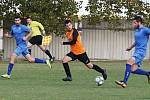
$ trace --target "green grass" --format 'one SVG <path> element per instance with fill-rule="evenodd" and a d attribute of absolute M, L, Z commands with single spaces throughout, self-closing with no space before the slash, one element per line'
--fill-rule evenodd
<path fill-rule="evenodd" d="M 128 88 L 123 89 L 123 88 L 118 87 L 114 82 L 114 80 L 122 79 L 123 77 L 125 66 L 125 62 L 121 62 L 117 61 L 119 62 L 92 62 L 94 63 L 105 67 L 103 68 L 107 68 L 108 74 L 108 78 L 102 86 L 97 86 L 94 81 L 95 77 L 99 75 L 100 74 L 92 70 L 87 69 L 83 64 L 77 62 L 69 63 L 73 78 L 73 82 L 63 82 L 61 79 L 66 76 L 63 70 L 62 64 L 58 62 L 53 63 L 53 68 L 51 71 L 46 65 L 36 64 L 28 64 L 30 63 L 24 64 L 18 64 L 16 63 L 12 72 L 12 78 L 9 80 L 4 79 L 0 78 L 0 100 L 150 100 L 150 86 L 147 82 L 147 78 L 144 76 L 135 75 L 131 75 L 130 80 L 129 78 Z M 3 74 L 7 69 L 7 64 L 3 63 L 4 64 L 0 64 L 0 73 Z M 150 63 L 146 62 L 145 62 L 142 67 L 142 68 L 146 70 L 150 70 Z"/>

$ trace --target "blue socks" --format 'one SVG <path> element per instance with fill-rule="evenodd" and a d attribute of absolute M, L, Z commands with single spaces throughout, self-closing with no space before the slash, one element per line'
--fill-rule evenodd
<path fill-rule="evenodd" d="M 141 69 L 138 69 L 134 71 L 131 71 L 131 65 L 130 64 L 126 64 L 126 68 L 124 78 L 123 82 L 124 80 L 124 83 L 127 83 L 129 77 L 131 72 L 134 74 L 143 75 L 149 75 L 149 72 L 145 71 Z"/>
<path fill-rule="evenodd" d="M 35 58 L 35 63 L 44 63 L 45 65 L 46 61 L 47 60 L 43 60 L 36 58 Z"/>
<path fill-rule="evenodd" d="M 123 82 L 124 80 L 124 83 L 127 83 L 129 77 L 131 72 L 131 65 L 130 64 L 126 64 L 126 68 L 124 78 Z"/>
<path fill-rule="evenodd" d="M 9 63 L 8 68 L 7 74 L 10 75 L 14 65 L 15 64 Z"/>
<path fill-rule="evenodd" d="M 144 75 L 149 75 L 149 72 L 145 71 L 141 69 L 138 69 L 132 72 L 133 74 Z"/>
<path fill-rule="evenodd" d="M 9 75 L 11 75 L 11 72 L 13 68 L 14 64 L 10 63 L 9 62 L 7 73 Z M 43 60 L 36 58 L 35 58 L 35 63 L 44 63 L 45 65 L 46 61 L 47 60 Z"/>

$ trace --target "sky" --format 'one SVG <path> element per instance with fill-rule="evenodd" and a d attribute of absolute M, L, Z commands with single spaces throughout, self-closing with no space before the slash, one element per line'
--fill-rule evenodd
<path fill-rule="evenodd" d="M 89 0 L 74 0 L 78 2 L 79 1 L 83 1 L 82 6 L 82 7 L 79 11 L 78 15 L 86 15 L 90 13 L 86 11 L 85 10 L 86 5 L 87 7 L 88 1 Z M 141 1 L 148 2 L 150 3 L 150 0 L 143 0 Z"/>

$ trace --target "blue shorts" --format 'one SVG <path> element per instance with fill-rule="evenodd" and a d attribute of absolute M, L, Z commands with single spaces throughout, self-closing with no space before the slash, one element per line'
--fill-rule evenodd
<path fill-rule="evenodd" d="M 15 50 L 15 54 L 18 56 L 22 54 L 23 56 L 27 56 L 25 55 L 29 54 L 28 48 L 26 47 L 22 47 L 18 46 Z"/>
<path fill-rule="evenodd" d="M 139 53 L 134 53 L 132 56 L 133 60 L 134 59 L 136 64 L 140 67 L 142 64 L 142 62 L 145 56 L 145 54 Z"/>

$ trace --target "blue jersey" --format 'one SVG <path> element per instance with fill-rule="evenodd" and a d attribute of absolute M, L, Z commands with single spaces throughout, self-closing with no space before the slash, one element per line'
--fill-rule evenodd
<path fill-rule="evenodd" d="M 31 31 L 31 29 L 24 25 L 20 25 L 22 24 L 18 25 L 13 25 L 11 28 L 11 34 L 14 38 L 15 36 L 16 44 L 16 45 L 20 47 L 24 47 L 25 46 L 26 47 L 27 45 L 26 41 L 23 40 L 23 38 L 26 34 L 27 33 Z"/>
<path fill-rule="evenodd" d="M 136 53 L 140 54 L 144 57 L 145 57 L 147 49 L 148 39 L 149 41 L 150 29 L 149 28 L 142 26 L 141 27 L 135 30 L 135 36 L 134 34 L 135 40 L 135 50 L 134 55 L 138 54 Z"/>

